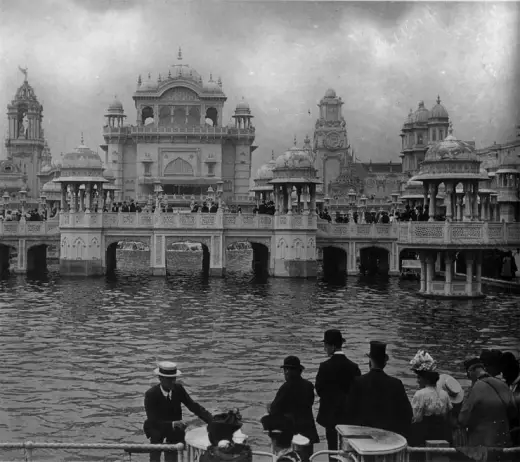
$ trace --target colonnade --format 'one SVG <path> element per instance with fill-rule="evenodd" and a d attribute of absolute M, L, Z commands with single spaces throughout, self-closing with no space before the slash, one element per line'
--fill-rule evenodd
<path fill-rule="evenodd" d="M 305 212 L 309 211 L 316 211 L 316 184 L 297 184 L 285 183 L 283 184 L 274 184 L 273 189 L 275 208 L 278 213 L 287 213 L 292 210 L 292 193 L 295 188 L 297 195 L 297 209 Z"/>
<path fill-rule="evenodd" d="M 482 267 L 482 250 L 463 250 L 466 266 L 466 271 L 465 280 L 456 280 L 455 275 L 456 251 L 444 250 L 440 252 L 432 251 L 420 251 L 419 256 L 421 267 L 420 293 L 426 296 L 471 297 L 477 297 L 482 295 L 481 287 Z M 443 259 L 445 264 L 444 281 L 435 281 L 435 274 L 440 268 L 441 259 Z M 436 263 L 438 263 L 438 267 L 436 269 Z"/>
<path fill-rule="evenodd" d="M 102 201 L 98 203 L 98 207 L 103 208 L 114 202 L 114 191 L 103 190 L 103 183 L 69 183 L 61 182 L 61 211 L 82 212 L 90 212 L 93 207 L 95 198 Z M 84 189 L 80 189 L 82 184 L 84 184 Z"/>

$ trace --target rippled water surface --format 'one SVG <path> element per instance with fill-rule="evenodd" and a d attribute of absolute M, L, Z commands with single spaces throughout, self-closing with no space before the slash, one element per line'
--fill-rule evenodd
<path fill-rule="evenodd" d="M 0 282 L 0 341 L 2 356 L 0 367 L 2 382 L 0 413 L 0 441 L 34 440 L 90 442 L 146 442 L 141 428 L 144 417 L 143 394 L 156 380 L 152 373 L 158 359 L 176 360 L 184 374 L 182 381 L 192 396 L 211 411 L 221 411 L 233 406 L 239 406 L 246 422 L 243 430 L 253 442 L 265 446 L 267 442 L 258 422 L 283 379 L 279 366 L 286 355 L 297 354 L 306 367 L 304 376 L 314 381 L 319 363 L 325 359 L 321 341 L 324 329 L 339 327 L 347 337 L 347 355 L 367 371 L 366 351 L 370 340 L 388 341 L 390 358 L 387 372 L 400 376 L 411 395 L 417 385 L 407 365 L 419 347 L 428 347 L 443 370 L 451 373 L 466 385 L 460 362 L 486 345 L 519 352 L 520 312 L 518 295 L 490 292 L 485 300 L 460 302 L 423 300 L 416 295 L 417 283 L 394 280 L 372 282 L 352 277 L 334 284 L 318 281 L 271 279 L 263 282 L 254 280 L 247 271 L 230 272 L 226 279 L 205 279 L 193 269 L 164 279 L 144 276 L 139 271 L 120 273 L 116 281 L 102 279 L 65 279 L 54 273 L 43 279 L 16 277 Z M 250 261 L 228 256 L 242 270 L 250 267 Z M 50 453 L 38 451 L 39 459 L 50 457 Z M 185 411 L 186 420 L 194 419 Z"/>

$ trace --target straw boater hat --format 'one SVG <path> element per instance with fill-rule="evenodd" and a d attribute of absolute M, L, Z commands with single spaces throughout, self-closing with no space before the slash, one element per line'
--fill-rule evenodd
<path fill-rule="evenodd" d="M 438 387 L 444 390 L 448 393 L 450 400 L 453 404 L 457 404 L 462 402 L 464 398 L 464 392 L 459 382 L 454 378 L 446 374 L 441 374 L 437 383 Z"/>
<path fill-rule="evenodd" d="M 183 374 L 178 369 L 176 363 L 168 361 L 162 361 L 157 363 L 158 367 L 154 370 L 154 374 L 161 377 L 172 378 L 178 377 Z"/>

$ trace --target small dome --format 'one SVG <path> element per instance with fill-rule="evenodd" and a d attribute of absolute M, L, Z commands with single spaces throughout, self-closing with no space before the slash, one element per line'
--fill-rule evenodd
<path fill-rule="evenodd" d="M 431 146 L 426 153 L 424 161 L 453 160 L 478 160 L 473 146 L 463 141 L 456 139 L 453 135 L 453 130 L 450 124 L 449 135 L 444 140 L 436 143 Z"/>
<path fill-rule="evenodd" d="M 413 117 L 413 111 L 411 108 L 408 114 L 405 118 L 404 123 L 404 125 L 412 124 L 414 120 Z"/>
<path fill-rule="evenodd" d="M 287 151 L 282 155 L 277 158 L 276 163 L 276 168 L 307 168 L 312 167 L 312 161 L 307 152 L 298 148 L 294 146 Z"/>
<path fill-rule="evenodd" d="M 250 108 L 249 104 L 243 99 L 237 104 L 236 109 L 237 110 L 249 110 Z"/>
<path fill-rule="evenodd" d="M 151 78 L 150 73 L 147 80 L 143 82 L 141 86 L 139 87 L 139 91 L 143 91 L 156 90 L 157 88 L 157 83 L 153 82 Z"/>
<path fill-rule="evenodd" d="M 109 168 L 107 168 L 103 170 L 103 177 L 109 180 L 111 180 L 115 178 L 113 171 Z"/>
<path fill-rule="evenodd" d="M 334 89 L 330 88 L 326 91 L 325 96 L 325 98 L 336 98 L 336 93 Z"/>
<path fill-rule="evenodd" d="M 51 180 L 43 185 L 42 190 L 42 192 L 47 193 L 61 193 L 61 188 L 60 184 Z"/>
<path fill-rule="evenodd" d="M 205 85 L 204 83 L 204 90 L 210 92 L 222 92 L 222 90 L 218 83 L 210 79 Z"/>
<path fill-rule="evenodd" d="M 257 179 L 272 179 L 273 177 L 273 171 L 276 166 L 276 161 L 273 160 L 268 163 L 263 165 L 258 169 L 257 174 Z"/>
<path fill-rule="evenodd" d="M 100 157 L 97 153 L 93 151 L 83 144 L 83 139 L 82 137 L 80 146 L 77 147 L 74 152 L 71 152 L 64 155 L 62 165 L 63 168 L 87 168 L 102 169 L 102 162 Z"/>
<path fill-rule="evenodd" d="M 123 106 L 120 100 L 115 95 L 114 99 L 107 109 L 110 111 L 123 111 Z"/>
<path fill-rule="evenodd" d="M 436 118 L 443 119 L 448 119 L 449 117 L 448 113 L 446 109 L 441 103 L 440 96 L 438 96 L 436 103 L 436 105 L 431 109 L 430 114 L 430 119 Z"/>
<path fill-rule="evenodd" d="M 414 116 L 414 122 L 417 123 L 424 123 L 428 121 L 430 113 L 429 112 L 425 107 L 423 101 L 420 101 L 418 105 L 418 109 L 415 111 Z"/>
<path fill-rule="evenodd" d="M 41 173 L 47 173 L 51 171 L 52 169 L 51 165 L 47 165 L 49 164 L 45 165 L 41 168 Z"/>
<path fill-rule="evenodd" d="M 169 72 L 168 71 L 167 75 L 169 79 L 176 78 L 180 78 L 192 80 L 196 81 L 198 83 L 201 77 L 199 73 L 188 65 L 181 64 L 171 65 Z M 167 80 L 168 79 L 163 79 L 163 82 Z"/>

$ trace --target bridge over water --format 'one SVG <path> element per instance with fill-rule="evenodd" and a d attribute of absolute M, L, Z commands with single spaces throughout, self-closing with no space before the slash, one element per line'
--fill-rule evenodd
<path fill-rule="evenodd" d="M 45 248 L 58 244 L 61 272 L 66 275 L 100 275 L 115 268 L 116 244 L 122 240 L 139 241 L 150 247 L 150 268 L 153 275 L 166 274 L 166 250 L 173 243 L 187 241 L 202 243 L 206 270 L 213 276 L 224 275 L 226 267 L 226 250 L 235 242 L 250 242 L 253 248 L 253 265 L 262 268 L 271 276 L 284 277 L 315 277 L 317 269 L 317 261 L 323 259 L 324 271 L 358 273 L 360 264 L 365 266 L 376 260 L 379 269 L 390 274 L 399 274 L 402 251 L 413 250 L 420 256 L 422 272 L 422 292 L 429 293 L 458 290 L 467 292 L 469 281 L 460 283 L 453 280 L 452 265 L 455 253 L 464 252 L 466 260 L 475 271 L 469 275 L 477 277 L 478 283 L 471 282 L 471 292 L 479 292 L 483 249 L 520 247 L 520 223 L 470 221 L 466 222 L 404 222 L 388 224 L 336 224 L 320 220 L 314 213 L 265 215 L 226 213 L 113 213 L 61 212 L 59 220 L 44 222 L 0 222 L 0 255 L 4 268 L 9 259 L 13 270 L 23 272 L 33 269 L 39 260 L 45 257 Z M 447 261 L 449 277 L 439 285 L 434 276 Z"/>

